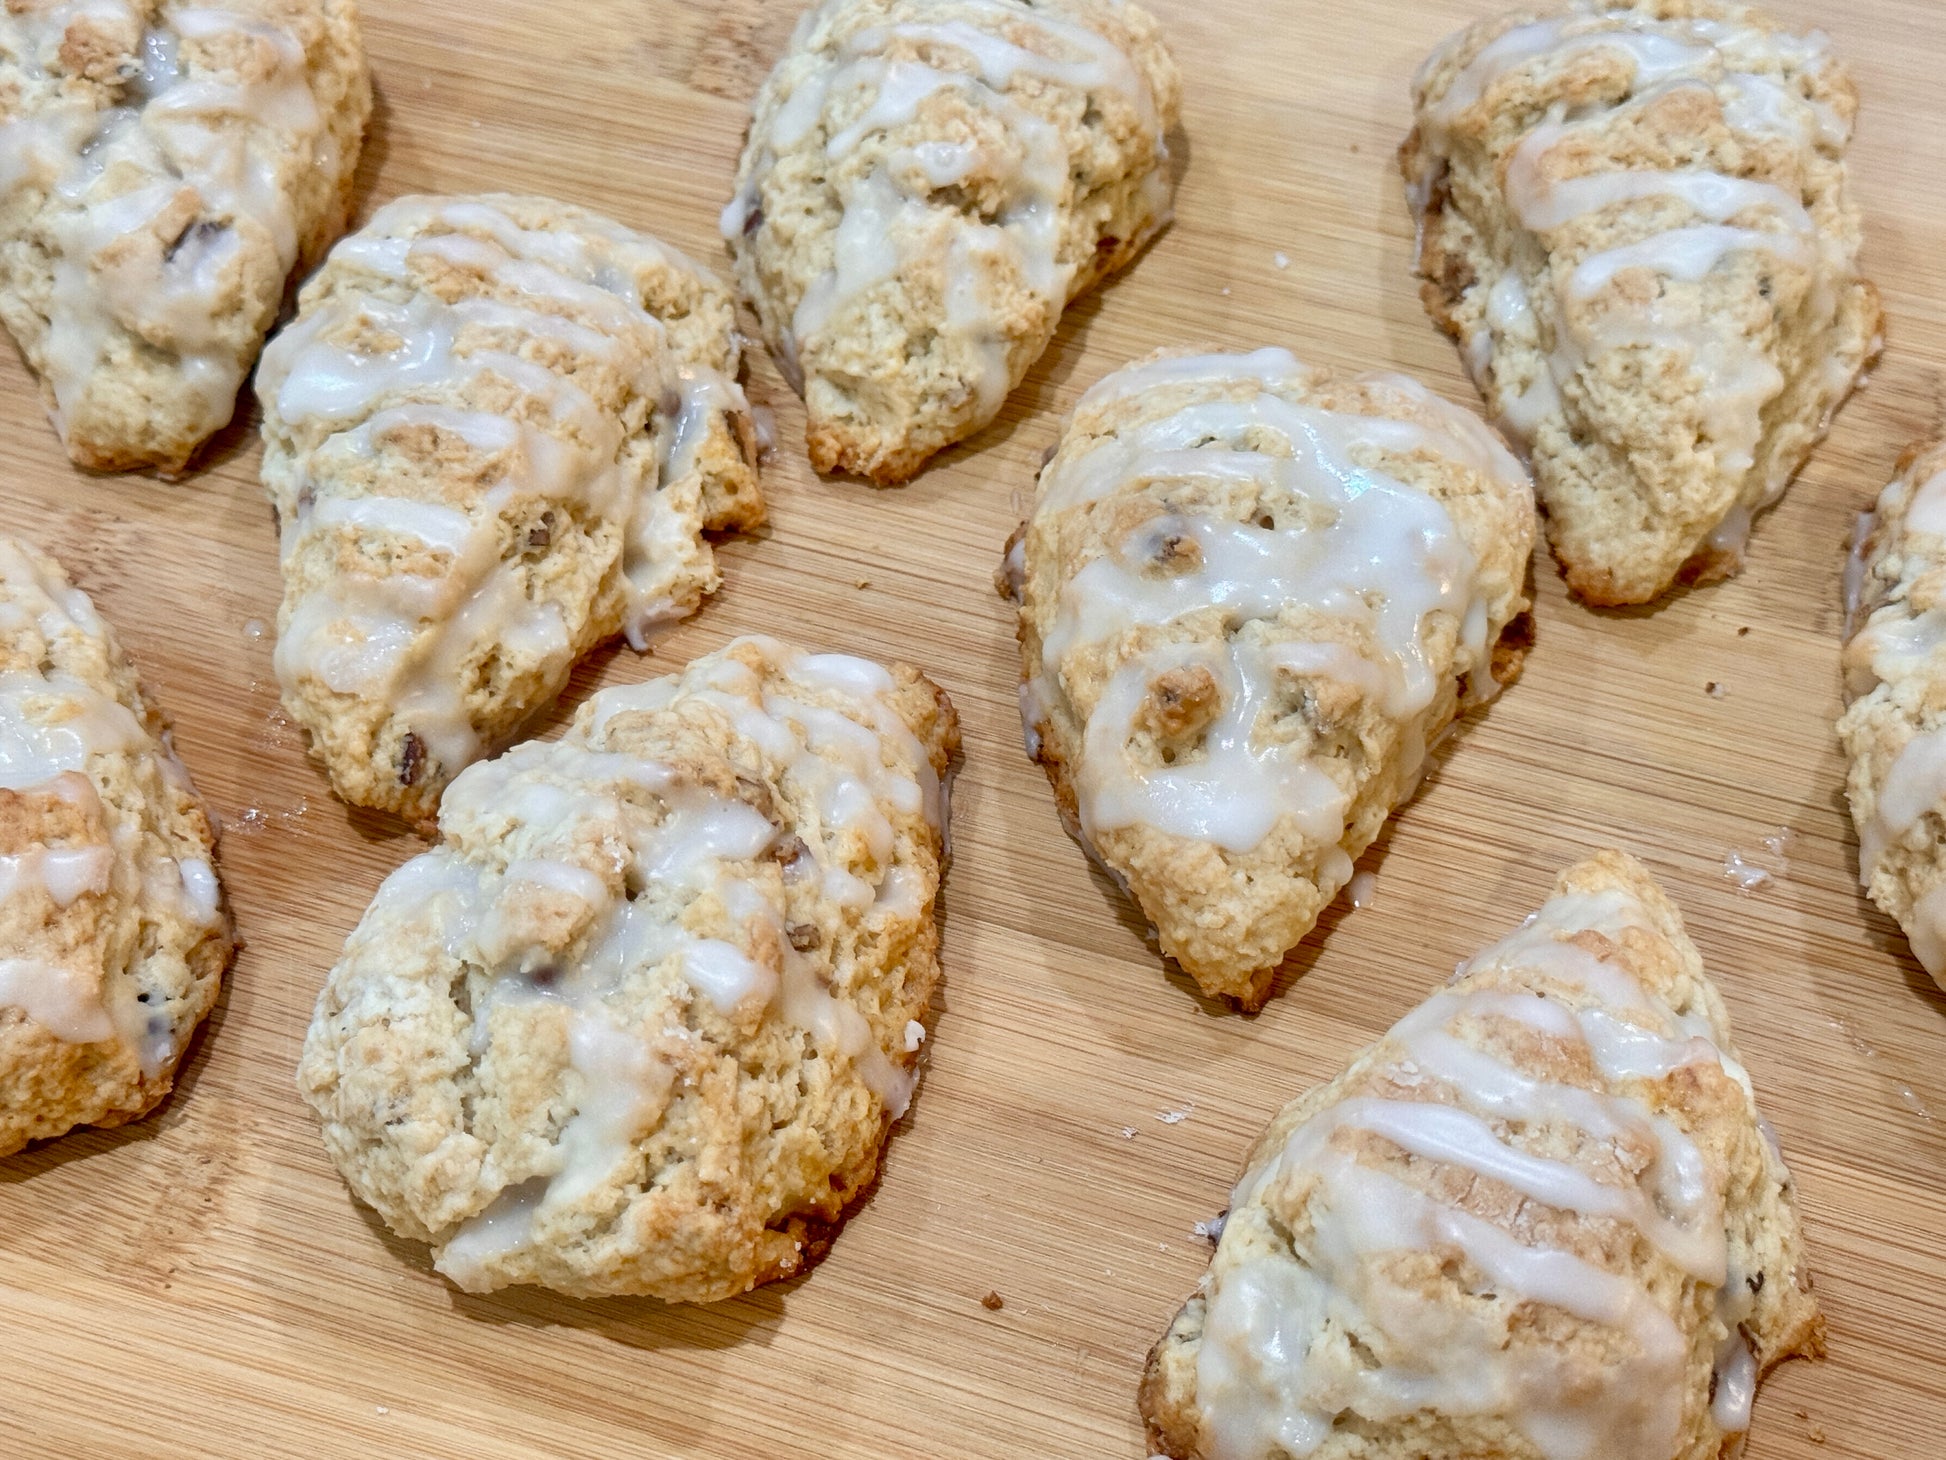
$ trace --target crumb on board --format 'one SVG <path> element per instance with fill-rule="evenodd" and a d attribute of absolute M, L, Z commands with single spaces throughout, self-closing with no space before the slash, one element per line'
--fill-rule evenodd
<path fill-rule="evenodd" d="M 1713 680 L 1706 683 L 1705 692 L 1711 698 L 1720 699 L 1725 697 L 1728 693 L 1727 686 L 1722 682 Z"/>
<path fill-rule="evenodd" d="M 1121 1135 L 1125 1139 L 1131 1140 L 1135 1138 L 1137 1134 L 1137 1130 L 1131 1126 L 1124 1126 L 1121 1131 Z"/>
<path fill-rule="evenodd" d="M 1738 627 L 1737 634 L 1738 637 L 1746 637 L 1750 632 L 1750 627 L 1747 625 Z"/>
<path fill-rule="evenodd" d="M 1161 1111 L 1157 1112 L 1155 1118 L 1164 1124 L 1175 1125 L 1180 1123 L 1187 1119 L 1194 1109 L 1193 1102 L 1185 1101 L 1179 1108 Z"/>
<path fill-rule="evenodd" d="M 980 1300 L 982 1307 L 990 1311 L 1000 1311 L 1004 1306 L 1004 1301 L 996 1291 L 989 1290 Z"/>
<path fill-rule="evenodd" d="M 870 585 L 870 579 L 865 576 L 860 576 L 854 580 L 854 587 L 859 590 L 867 589 Z"/>

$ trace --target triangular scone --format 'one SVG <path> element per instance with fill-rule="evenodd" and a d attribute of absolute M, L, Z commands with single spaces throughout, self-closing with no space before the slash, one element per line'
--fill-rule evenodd
<path fill-rule="evenodd" d="M 758 98 L 724 227 L 740 289 L 757 314 L 775 359 L 807 402 L 807 449 L 817 471 L 853 471 L 887 484 L 909 479 L 931 455 L 985 427 L 1051 340 L 1066 303 L 1130 260 L 1168 219 L 1172 187 L 1164 138 L 1178 121 L 1179 77 L 1152 16 L 1127 0 L 827 0 L 809 11 Z"/>
<path fill-rule="evenodd" d="M 0 314 L 40 380 L 42 394 L 74 462 L 101 471 L 151 466 L 178 473 L 205 439 L 232 419 L 237 394 L 285 297 L 287 279 L 312 267 L 345 224 L 371 96 L 354 0 L 16 0 L 0 9 Z"/>
<path fill-rule="evenodd" d="M 1847 636 L 1844 663 L 1848 707 L 1837 728 L 1850 761 L 1848 799 L 1859 838 L 1859 877 L 1875 903 L 1904 927 L 1917 960 L 1946 988 L 1946 441 L 1910 449 L 1861 528 L 1847 582 Z"/>
<path fill-rule="evenodd" d="M 1177 1460 L 1364 1460 L 1378 1456 L 1475 1460 L 1713 1460 L 1739 1451 L 1759 1377 L 1786 1357 L 1820 1351 L 1823 1322 L 1810 1291 L 1791 1181 L 1733 1050 L 1725 1011 L 1677 912 L 1639 863 L 1609 851 L 1564 873 L 1551 900 L 1513 935 L 1473 960 L 1338 1077 L 1286 1106 L 1252 1148 L 1204 1281 L 1151 1354 L 1139 1399 L 1154 1451 Z"/>
<path fill-rule="evenodd" d="M 934 906 L 944 858 L 945 777 L 959 737 L 951 703 L 917 670 L 742 638 L 673 676 L 596 694 L 558 742 L 529 741 L 459 777 L 440 808 L 441 844 L 387 879 L 321 992 L 300 1065 L 299 1088 L 323 1118 L 325 1143 L 353 1190 L 401 1236 L 434 1244 L 436 1267 L 471 1292 L 528 1282 L 578 1296 L 644 1292 L 672 1301 L 714 1301 L 799 1271 L 830 1239 L 849 1204 L 871 1184 L 887 1134 L 912 1094 L 927 1002 L 939 974 Z"/>
<path fill-rule="evenodd" d="M 641 648 L 652 625 L 691 613 L 720 580 L 703 530 L 756 527 L 763 519 L 749 414 L 740 388 L 733 299 L 722 285 L 671 249 L 591 212 L 540 197 L 399 199 L 339 246 L 302 294 L 300 316 L 267 347 L 257 383 L 264 408 L 264 481 L 281 523 L 285 590 L 275 664 L 286 704 L 347 802 L 429 819 L 446 782 L 556 696 L 577 657 L 620 631 Z"/>
<path fill-rule="evenodd" d="M 1580 1 L 1537 19 L 1531 11 L 1477 24 L 1443 44 L 1414 81 L 1416 126 L 1400 155 L 1420 224 L 1422 293 L 1431 316 L 1460 341 L 1467 366 L 1505 430 L 1529 449 L 1553 547 L 1572 589 L 1592 604 L 1650 602 L 1677 581 L 1722 577 L 1739 567 L 1752 516 L 1780 496 L 1879 347 L 1878 294 L 1857 273 L 1861 217 L 1848 192 L 1844 157 L 1858 98 L 1822 36 L 1785 33 L 1752 8 L 1703 0 Z"/>
<path fill-rule="evenodd" d="M 215 999 L 234 944 L 213 865 L 215 833 L 162 721 L 109 627 L 57 563 L 24 542 L 0 536 L 0 1156 L 82 1124 L 118 1125 L 147 1113 L 171 1091 L 178 1064 Z"/>
<path fill-rule="evenodd" d="M 1532 488 L 1520 466 L 1479 420 L 1400 375 L 1347 376 L 1302 365 L 1283 349 L 1247 355 L 1162 353 L 1109 376 L 1084 395 L 1043 472 L 1032 515 L 1008 553 L 1007 588 L 1018 600 L 1028 750 L 1045 766 L 1067 822 L 1155 922 L 1162 946 L 1208 993 L 1260 1005 L 1286 952 L 1310 931 L 1388 815 L 1418 784 L 1429 744 L 1463 711 L 1488 699 L 1515 673 L 1524 642 L 1525 582 L 1536 533 Z"/>

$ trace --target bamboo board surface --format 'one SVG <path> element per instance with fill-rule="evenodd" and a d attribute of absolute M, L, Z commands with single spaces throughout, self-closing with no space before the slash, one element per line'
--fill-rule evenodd
<path fill-rule="evenodd" d="M 648 678 L 749 630 L 921 664 L 952 693 L 967 726 L 928 1072 L 872 1197 L 810 1275 L 706 1310 L 515 1291 L 465 1297 L 349 1199 L 291 1079 L 316 987 L 381 878 L 423 844 L 333 802 L 278 707 L 270 660 L 279 581 L 251 411 L 184 485 L 71 471 L 11 350 L 0 361 L 0 489 L 8 525 L 56 551 L 122 632 L 225 829 L 221 868 L 247 947 L 171 1102 L 132 1128 L 76 1134 L 0 1162 L 0 1456 L 1133 1457 L 1145 1454 L 1132 1404 L 1143 1355 L 1207 1260 L 1191 1225 L 1221 1209 L 1243 1149 L 1273 1111 L 1390 1025 L 1455 965 L 1536 907 L 1560 866 L 1603 844 L 1642 855 L 1680 904 L 1728 1001 L 1760 1098 L 1798 1176 L 1831 1356 L 1780 1370 L 1758 1398 L 1751 1458 L 1938 1456 L 1946 1425 L 1946 1003 L 1860 892 L 1835 740 L 1840 567 L 1848 528 L 1908 441 L 1942 427 L 1946 300 L 1946 14 L 1931 0 L 1775 1 L 1782 16 L 1831 30 L 1866 99 L 1853 172 L 1891 325 L 1887 358 L 1782 505 L 1758 526 L 1744 576 L 1645 612 L 1598 615 L 1568 602 L 1546 556 L 1537 567 L 1539 638 L 1522 681 L 1453 742 L 1432 780 L 1359 865 L 1377 875 L 1369 909 L 1334 909 L 1288 964 L 1278 998 L 1254 1020 L 1208 1005 L 1149 951 L 1139 919 L 1063 835 L 1045 781 L 1020 750 L 1011 619 L 989 576 L 1061 413 L 1106 370 L 1161 343 L 1286 344 L 1316 362 L 1405 369 L 1473 405 L 1454 353 L 1419 311 L 1394 148 L 1408 124 L 1407 80 L 1425 50 L 1492 0 L 1376 4 L 1155 0 L 1184 71 L 1189 158 L 1175 224 L 1128 274 L 1079 304 L 999 422 L 898 492 L 814 478 L 801 457 L 802 412 L 757 348 L 749 391 L 778 415 L 769 529 L 723 547 L 724 590 L 645 658 L 609 650 L 581 668 L 564 707 L 599 685 Z M 595 206 L 721 266 L 715 231 L 753 92 L 792 29 L 792 2 L 367 0 L 366 30 L 380 98 L 363 176 L 361 214 L 403 191 L 534 190 Z M 1747 896 L 1723 872 L 1781 826 L 1794 834 L 1787 873 Z"/>

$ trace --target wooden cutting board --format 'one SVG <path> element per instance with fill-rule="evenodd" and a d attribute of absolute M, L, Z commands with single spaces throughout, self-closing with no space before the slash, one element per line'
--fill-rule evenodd
<path fill-rule="evenodd" d="M 582 668 L 564 707 L 601 685 L 658 675 L 746 630 L 920 663 L 950 690 L 967 726 L 929 1071 L 873 1195 L 815 1272 L 713 1308 L 456 1291 L 351 1200 L 324 1155 L 292 1074 L 317 985 L 381 878 L 423 844 L 333 801 L 277 704 L 268 634 L 280 592 L 251 411 L 183 485 L 71 471 L 12 352 L 0 361 L 0 482 L 8 526 L 56 550 L 124 635 L 225 828 L 221 867 L 247 948 L 171 1102 L 130 1129 L 80 1133 L 0 1162 L 0 1454 L 8 1456 L 1141 1457 L 1133 1397 L 1143 1355 L 1207 1260 L 1192 1225 L 1221 1209 L 1244 1147 L 1274 1110 L 1387 1027 L 1454 967 L 1535 907 L 1561 865 L 1604 844 L 1643 856 L 1678 900 L 1728 1000 L 1759 1095 L 1799 1179 L 1831 1357 L 1785 1367 L 1759 1396 L 1751 1457 L 1923 1457 L 1946 1450 L 1946 1003 L 1858 888 L 1837 747 L 1839 580 L 1846 532 L 1908 441 L 1941 428 L 1946 342 L 1946 15 L 1933 0 L 1776 1 L 1784 16 L 1829 25 L 1866 98 L 1853 173 L 1891 323 L 1888 356 L 1781 507 L 1759 525 L 1743 577 L 1642 612 L 1597 614 L 1567 601 L 1549 560 L 1537 567 L 1539 639 L 1523 681 L 1455 739 L 1432 781 L 1360 864 L 1377 875 L 1368 909 L 1334 909 L 1290 961 L 1279 998 L 1252 1020 L 1205 1003 L 1151 952 L 1140 920 L 1063 835 L 1044 781 L 1020 750 L 1012 625 L 989 577 L 1061 414 L 1104 371 L 1161 343 L 1286 344 L 1316 362 L 1406 369 L 1472 405 L 1453 351 L 1420 314 L 1394 149 L 1408 122 L 1407 80 L 1427 48 L 1493 0 L 1388 4 L 1156 0 L 1184 70 L 1189 157 L 1175 224 L 1128 275 L 1080 304 L 997 424 L 900 491 L 815 479 L 801 457 L 802 412 L 758 349 L 749 391 L 778 415 L 769 529 L 726 546 L 724 591 L 647 657 L 609 651 Z M 710 261 L 751 96 L 791 31 L 793 2 L 368 0 L 367 35 L 380 98 L 363 172 L 362 212 L 407 190 L 529 189 L 596 206 Z M 1769 863 L 1777 880 L 1745 895 L 1723 875 L 1730 851 Z M 1788 827 L 1788 871 L 1761 842 Z"/>

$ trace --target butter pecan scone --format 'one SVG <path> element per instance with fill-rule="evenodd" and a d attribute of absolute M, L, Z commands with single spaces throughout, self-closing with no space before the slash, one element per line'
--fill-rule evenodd
<path fill-rule="evenodd" d="M 1850 762 L 1847 795 L 1858 836 L 1860 879 L 1874 902 L 1905 929 L 1916 959 L 1946 988 L 1946 442 L 1911 448 L 1860 529 L 1847 579 L 1847 639 L 1843 659 L 1848 706 L 1837 728 Z"/>
<path fill-rule="evenodd" d="M 1732 1046 L 1726 1012 L 1673 905 L 1633 859 L 1609 851 L 1570 869 L 1535 918 L 1472 961 L 1335 1079 L 1287 1105 L 1251 1149 L 1206 1276 L 1151 1354 L 1139 1399 L 1154 1451 L 1177 1460 L 1598 1460 L 1714 1460 L 1740 1451 L 1759 1377 L 1784 1358 L 1820 1351 L 1823 1325 L 1805 1269 L 1793 1185 Z"/>
<path fill-rule="evenodd" d="M 1066 303 L 1133 258 L 1169 217 L 1166 135 L 1178 122 L 1179 77 L 1151 15 L 1121 0 L 828 0 L 804 14 L 791 44 L 757 98 L 732 200 L 721 219 L 740 290 L 756 312 L 777 363 L 806 400 L 808 453 L 817 471 L 851 470 L 887 484 L 907 480 L 931 455 L 985 427 L 1051 340 Z"/>
<path fill-rule="evenodd" d="M 321 993 L 299 1071 L 300 1088 L 323 1118 L 325 1143 L 355 1193 L 401 1235 L 433 1244 L 436 1268 L 470 1291 L 531 1282 L 573 1295 L 648 1293 L 673 1301 L 715 1301 L 800 1270 L 832 1237 L 846 1207 L 872 1180 L 887 1133 L 911 1097 L 927 999 L 938 977 L 936 921 L 946 807 L 941 783 L 959 738 L 951 703 L 918 671 L 744 638 L 673 676 L 595 695 L 559 743 L 528 742 L 461 775 L 441 806 L 442 844 L 386 881 Z"/>
<path fill-rule="evenodd" d="M 14 0 L 0 8 L 0 314 L 40 380 L 43 397 L 73 461 L 88 468 L 181 470 L 202 442 L 231 419 L 240 387 L 285 296 L 287 279 L 312 267 L 345 225 L 371 94 L 353 0 Z"/>
<path fill-rule="evenodd" d="M 1529 449 L 1553 547 L 1573 591 L 1596 605 L 1649 602 L 1679 580 L 1707 581 L 1738 569 L 1753 515 L 1778 499 L 1881 344 L 1878 294 L 1858 275 L 1861 217 L 1848 192 L 1845 154 L 1858 104 L 1853 85 L 1821 34 L 1792 35 L 1753 8 L 1707 0 L 1578 1 L 1562 9 L 1519 13 L 1474 25 L 1436 49 L 1413 83 L 1417 124 L 1400 155 L 1419 225 L 1422 295 L 1433 318 L 1459 340 L 1468 369 L 1508 434 Z"/>
<path fill-rule="evenodd" d="M 264 482 L 280 519 L 285 587 L 275 664 L 287 710 L 305 727 L 338 795 L 353 803 L 429 820 L 446 783 L 555 697 L 580 655 L 621 631 L 640 649 L 653 625 L 690 614 L 721 578 L 703 531 L 754 527 L 763 521 L 749 411 L 735 379 L 740 353 L 729 291 L 678 253 L 594 213 L 544 198 L 402 198 L 341 244 L 303 292 L 299 318 L 267 347 L 257 383 L 264 408 Z"/>
<path fill-rule="evenodd" d="M 1084 395 L 1043 472 L 1031 517 L 1009 551 L 1006 573 L 1018 605 L 1028 751 L 1045 767 L 1070 828 L 1123 883 L 1156 926 L 1162 947 L 1211 994 L 1260 1005 L 1285 954 L 1313 927 L 1391 811 L 1417 787 L 1430 741 L 1515 674 L 1524 640 L 1525 581 L 1536 532 L 1532 488 L 1520 466 L 1482 423 L 1400 375 L 1349 376 L 1303 366 L 1283 349 L 1243 355 L 1163 353 L 1109 376 Z"/>
<path fill-rule="evenodd" d="M 128 659 L 87 598 L 52 559 L 16 539 L 0 536 L 0 1155 L 83 1124 L 117 1125 L 147 1113 L 168 1094 L 189 1039 L 213 1004 L 234 947 L 214 870 L 212 825 Z"/>

